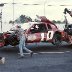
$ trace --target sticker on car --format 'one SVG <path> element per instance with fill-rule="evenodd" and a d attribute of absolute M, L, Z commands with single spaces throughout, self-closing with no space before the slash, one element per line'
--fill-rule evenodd
<path fill-rule="evenodd" d="M 36 36 L 34 35 L 29 35 L 27 38 L 27 40 L 32 41 L 36 40 Z"/>
<path fill-rule="evenodd" d="M 47 39 L 46 37 L 46 41 L 47 41 L 53 38 L 53 36 L 54 32 L 52 31 L 48 31 L 48 33 L 46 35 Z M 45 34 L 43 33 L 41 33 L 41 41 L 44 41 Z"/>

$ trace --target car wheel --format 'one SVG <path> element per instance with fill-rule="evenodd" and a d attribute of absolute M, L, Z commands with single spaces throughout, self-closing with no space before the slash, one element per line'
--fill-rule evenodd
<path fill-rule="evenodd" d="M 10 45 L 14 46 L 18 44 L 19 42 L 16 35 L 11 35 L 10 37 L 9 35 L 8 41 Z"/>
<path fill-rule="evenodd" d="M 61 35 L 59 34 L 54 34 L 53 39 L 53 40 L 52 44 L 57 46 L 61 44 Z"/>

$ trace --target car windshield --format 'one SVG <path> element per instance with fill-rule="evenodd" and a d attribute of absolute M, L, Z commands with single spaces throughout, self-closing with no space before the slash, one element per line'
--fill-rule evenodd
<path fill-rule="evenodd" d="M 15 30 L 17 25 L 21 25 L 21 29 L 22 28 L 25 30 L 30 28 L 34 23 L 35 22 L 27 22 L 29 23 L 20 24 L 16 24 L 9 30 L 11 31 Z"/>
<path fill-rule="evenodd" d="M 34 23 L 30 22 L 22 24 L 21 23 L 21 28 L 23 28 L 25 30 L 30 28 Z"/>

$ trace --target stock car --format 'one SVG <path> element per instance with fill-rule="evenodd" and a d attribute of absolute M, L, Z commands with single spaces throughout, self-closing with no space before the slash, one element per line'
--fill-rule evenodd
<path fill-rule="evenodd" d="M 49 44 L 49 42 L 55 45 L 60 45 L 63 38 L 64 38 L 63 33 L 63 31 L 59 30 L 56 25 L 49 20 L 45 17 L 44 16 L 40 16 L 40 19 L 42 20 L 35 22 L 29 22 L 22 25 L 22 27 L 25 31 L 26 37 L 26 43 L 34 43 L 38 42 L 36 43 L 41 42 L 48 42 Z M 3 46 L 9 45 L 9 44 L 13 46 L 20 44 L 19 43 L 19 41 L 16 34 L 13 33 L 13 29 L 10 30 L 12 31 L 8 31 L 0 34 L 0 47 Z"/>

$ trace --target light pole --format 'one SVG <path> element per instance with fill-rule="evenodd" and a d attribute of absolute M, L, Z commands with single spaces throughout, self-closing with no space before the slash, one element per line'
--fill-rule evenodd
<path fill-rule="evenodd" d="M 47 0 L 45 0 L 44 5 L 44 17 L 45 15 L 45 7 Z"/>
<path fill-rule="evenodd" d="M 1 33 L 2 31 L 2 8 L 0 14 L 0 18 L 1 28 Z M 0 7 L 3 7 L 5 5 L 2 3 L 1 2 Z"/>
<path fill-rule="evenodd" d="M 13 1 L 12 5 L 13 3 L 13 26 L 14 24 L 14 0 Z"/>

